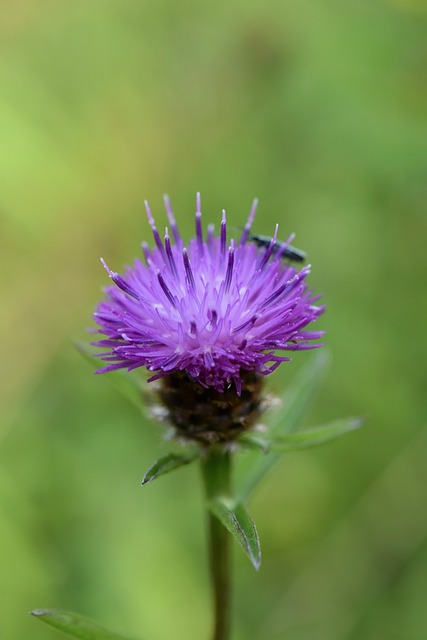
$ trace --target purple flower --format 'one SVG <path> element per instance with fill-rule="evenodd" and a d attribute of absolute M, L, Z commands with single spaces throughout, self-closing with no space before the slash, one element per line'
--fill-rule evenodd
<path fill-rule="evenodd" d="M 251 241 L 250 232 L 257 205 L 255 201 L 239 241 L 227 238 L 226 214 L 223 210 L 219 236 L 215 234 L 213 225 L 208 226 L 206 235 L 202 231 L 200 197 L 198 193 L 195 220 L 195 237 L 186 245 L 180 236 L 169 201 L 165 197 L 165 205 L 170 225 L 171 237 L 167 228 L 162 242 L 147 203 L 146 207 L 156 246 L 151 250 L 143 243 L 145 263 L 138 259 L 121 275 L 112 271 L 103 263 L 115 285 L 106 288 L 106 299 L 98 305 L 94 318 L 99 326 L 98 332 L 107 336 L 94 344 L 109 351 L 97 355 L 109 364 L 98 372 L 107 372 L 115 369 L 145 367 L 153 374 L 148 382 L 182 371 L 191 380 L 222 393 L 234 383 L 238 396 L 242 390 L 242 378 L 249 372 L 265 375 L 272 373 L 280 363 L 291 359 L 279 353 L 318 347 L 322 331 L 305 330 L 307 325 L 318 318 L 325 307 L 315 305 L 318 298 L 307 289 L 306 278 L 310 270 L 309 265 L 299 270 L 283 261 L 283 255 L 291 239 L 279 245 L 276 238 L 277 228 L 268 246 L 259 246 Z"/>

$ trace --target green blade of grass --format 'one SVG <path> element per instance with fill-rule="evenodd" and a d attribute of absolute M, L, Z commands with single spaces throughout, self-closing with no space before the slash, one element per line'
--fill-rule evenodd
<path fill-rule="evenodd" d="M 47 624 L 75 638 L 82 640 L 130 640 L 123 636 L 109 631 L 83 616 L 70 612 L 52 609 L 39 609 L 31 612 L 32 615 Z"/>

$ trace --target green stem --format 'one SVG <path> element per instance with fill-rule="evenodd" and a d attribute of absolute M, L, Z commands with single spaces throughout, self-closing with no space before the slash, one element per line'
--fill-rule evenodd
<path fill-rule="evenodd" d="M 213 640 L 230 640 L 230 618 L 231 580 L 231 537 L 227 530 L 215 516 L 208 512 L 210 567 L 213 593 L 214 629 Z M 231 484 L 231 457 L 229 453 L 214 449 L 208 453 L 206 457 L 202 459 L 202 471 L 206 493 L 206 497 L 208 502 L 218 497 L 225 497 L 230 496 Z"/>

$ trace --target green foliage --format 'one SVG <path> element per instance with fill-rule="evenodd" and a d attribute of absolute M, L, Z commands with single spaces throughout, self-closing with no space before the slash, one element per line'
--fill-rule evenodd
<path fill-rule="evenodd" d="M 348 418 L 336 420 L 321 426 L 303 430 L 299 432 L 287 434 L 270 439 L 250 433 L 240 438 L 239 442 L 251 448 L 257 449 L 266 454 L 272 452 L 287 452 L 311 448 L 327 443 L 349 432 L 361 427 L 364 421 L 359 418 Z"/>
<path fill-rule="evenodd" d="M 284 452 L 311 448 L 331 441 L 362 426 L 362 420 L 358 418 L 340 419 L 320 427 L 308 429 L 298 432 L 294 431 L 307 410 L 309 404 L 323 377 L 328 361 L 327 354 L 316 354 L 302 370 L 282 400 L 281 409 L 273 418 L 273 422 L 265 437 L 260 437 L 255 433 L 245 434 L 239 442 L 261 450 L 263 457 L 255 460 L 253 467 L 241 475 L 240 489 L 237 494 L 238 504 L 232 494 L 230 498 L 220 496 L 208 502 L 208 507 L 241 545 L 254 567 L 258 570 L 261 560 L 261 551 L 256 526 L 242 502 L 257 486 L 267 472 Z M 215 481 L 220 485 L 220 478 Z"/>
<path fill-rule="evenodd" d="M 304 365 L 289 383 L 284 387 L 282 396 L 278 410 L 274 412 L 269 421 L 269 432 L 273 435 L 290 433 L 297 429 L 301 421 L 308 409 L 313 399 L 323 383 L 330 366 L 331 357 L 326 347 L 311 354 Z"/>
<path fill-rule="evenodd" d="M 155 462 L 146 472 L 142 481 L 143 485 L 147 484 L 157 478 L 172 471 L 190 463 L 196 459 L 199 455 L 197 451 L 184 454 L 179 454 L 171 453 L 164 456 Z"/>
<path fill-rule="evenodd" d="M 36 618 L 72 637 L 82 640 L 128 640 L 124 636 L 113 633 L 84 617 L 74 613 L 59 610 L 47 609 L 35 610 L 32 613 Z"/>
<path fill-rule="evenodd" d="M 301 432 L 287 434 L 272 440 L 270 444 L 271 449 L 275 451 L 287 452 L 315 447 L 329 442 L 362 426 L 363 422 L 360 418 L 347 418 L 337 420 L 325 425 L 301 431 Z"/>
<path fill-rule="evenodd" d="M 216 516 L 234 537 L 241 546 L 255 569 L 259 569 L 261 562 L 261 550 L 258 535 L 255 524 L 245 506 L 241 504 L 235 505 L 225 499 L 218 498 L 208 503 L 208 507 L 212 513 Z"/>
<path fill-rule="evenodd" d="M 308 408 L 311 401 L 323 381 L 329 362 L 328 352 L 324 351 L 314 354 L 300 371 L 284 392 L 278 407 L 268 420 L 268 431 L 265 437 L 258 438 L 257 434 L 251 434 L 243 437 L 243 443 L 247 442 L 252 445 L 256 445 L 269 454 L 261 458 L 253 455 L 247 458 L 238 470 L 237 481 L 238 486 L 237 493 L 239 501 L 246 501 L 261 481 L 265 475 L 280 458 L 280 453 L 271 444 L 271 439 L 283 437 L 295 431 Z"/>

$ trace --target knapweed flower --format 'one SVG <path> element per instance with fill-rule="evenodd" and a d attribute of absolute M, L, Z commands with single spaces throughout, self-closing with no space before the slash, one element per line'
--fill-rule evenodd
<path fill-rule="evenodd" d="M 259 410 L 259 392 L 252 392 L 262 377 L 271 373 L 284 361 L 291 360 L 281 352 L 316 348 L 323 331 L 306 330 L 307 325 L 316 320 L 323 310 L 307 287 L 306 280 L 310 266 L 297 269 L 283 259 L 290 241 L 277 243 L 277 227 L 270 242 L 253 243 L 250 232 L 257 205 L 255 201 L 239 240 L 227 239 L 226 211 L 223 211 L 219 235 L 210 224 L 205 235 L 202 230 L 200 197 L 198 193 L 196 202 L 195 237 L 185 244 L 179 233 L 169 201 L 164 198 L 171 233 L 166 229 L 163 243 L 146 202 L 147 213 L 156 246 L 150 250 L 146 244 L 142 245 L 145 263 L 138 259 L 121 276 L 103 263 L 115 285 L 105 288 L 106 299 L 100 303 L 94 317 L 104 338 L 95 345 L 108 349 L 99 356 L 108 363 L 99 373 L 122 368 L 133 369 L 144 366 L 152 375 L 148 382 L 164 378 L 163 399 L 169 407 L 173 401 L 183 407 L 184 414 L 172 422 L 194 421 L 194 408 L 203 395 L 203 406 L 209 406 L 209 397 L 214 397 L 222 405 L 232 402 L 237 423 L 241 424 L 241 401 L 246 397 L 245 390 L 252 389 L 243 414 L 252 415 Z M 212 421 L 212 409 L 205 410 L 195 422 Z M 231 409 L 223 407 L 217 417 L 227 420 Z"/>

